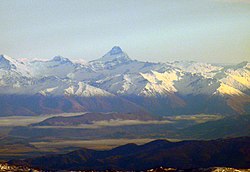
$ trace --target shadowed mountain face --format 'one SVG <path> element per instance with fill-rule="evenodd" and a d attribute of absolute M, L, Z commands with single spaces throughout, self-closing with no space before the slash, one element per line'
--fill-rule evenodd
<path fill-rule="evenodd" d="M 125 99 L 118 97 L 113 96 L 109 97 L 101 96 L 90 97 L 64 96 L 45 96 L 37 94 L 38 95 L 4 95 L 0 96 L 0 116 L 9 116 L 13 115 L 22 116 L 28 116 L 35 115 L 56 113 L 71 112 L 81 112 L 85 111 L 100 112 L 110 112 L 114 111 L 117 112 L 132 113 L 143 114 L 147 115 L 150 113 L 142 107 Z"/>
<path fill-rule="evenodd" d="M 242 138 L 222 139 L 207 141 L 193 141 L 171 142 L 164 140 L 157 140 L 140 146 L 133 144 L 129 144 L 105 151 L 98 151 L 86 149 L 83 149 L 66 154 L 56 155 L 51 155 L 21 160 L 14 160 L 9 162 L 10 164 L 30 166 L 48 170 L 104 170 L 108 169 L 121 170 L 144 170 L 161 166 L 185 169 L 190 168 L 200 168 L 218 166 L 224 166 L 238 168 L 250 168 L 250 137 L 240 137 Z"/>
<path fill-rule="evenodd" d="M 50 113 L 71 112 L 87 111 L 104 112 L 110 111 L 115 112 L 149 112 L 153 114 L 163 116 L 177 114 L 213 113 L 226 115 L 245 114 L 249 113 L 250 97 L 250 66 L 248 62 L 243 62 L 236 65 L 222 65 L 194 62 L 186 62 L 180 61 L 164 63 L 145 62 L 133 60 L 119 47 L 115 46 L 102 57 L 84 64 L 75 63 L 66 58 L 59 56 L 54 57 L 52 60 L 42 61 L 21 62 L 5 55 L 0 55 L 0 108 L 1 112 L 0 116 L 23 115 L 34 115 Z"/>
<path fill-rule="evenodd" d="M 199 124 L 194 125 L 184 129 L 181 129 L 179 132 L 178 130 L 179 136 L 183 136 L 186 138 L 208 139 L 214 138 L 231 137 L 250 136 L 250 115 L 240 115 L 242 116 L 228 117 L 215 121 L 211 121 Z"/>

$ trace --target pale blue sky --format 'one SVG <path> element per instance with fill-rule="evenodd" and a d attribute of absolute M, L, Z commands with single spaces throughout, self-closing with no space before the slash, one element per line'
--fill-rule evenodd
<path fill-rule="evenodd" d="M 192 60 L 206 62 L 233 63 L 245 60 L 250 60 L 250 0 L 0 0 L 0 54 L 6 54 L 15 58 L 51 58 L 56 55 L 60 55 L 73 59 L 81 58 L 88 61 L 100 57 L 115 45 L 120 46 L 133 59 L 162 62 L 177 60 Z"/>

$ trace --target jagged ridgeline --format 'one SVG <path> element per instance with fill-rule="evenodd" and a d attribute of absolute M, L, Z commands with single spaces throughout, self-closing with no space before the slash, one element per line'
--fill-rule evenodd
<path fill-rule="evenodd" d="M 167 115 L 184 114 L 210 113 L 217 114 L 247 114 L 250 110 L 250 62 L 245 62 L 235 65 L 227 65 L 180 61 L 161 63 L 137 61 L 132 59 L 119 47 L 115 46 L 107 53 L 99 59 L 84 63 L 73 62 L 69 59 L 59 56 L 57 56 L 50 60 L 40 61 L 38 60 L 26 62 L 21 62 L 5 55 L 0 55 L 0 116 L 21 115 L 34 115 L 52 113 L 93 111 L 94 112 L 121 112 L 143 114 L 150 114 L 163 116 Z"/>

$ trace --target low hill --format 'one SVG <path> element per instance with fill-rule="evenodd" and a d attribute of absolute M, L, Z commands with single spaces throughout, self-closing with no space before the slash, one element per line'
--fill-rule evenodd
<path fill-rule="evenodd" d="M 61 117 L 61 116 L 49 118 L 39 123 L 34 124 L 31 126 L 74 126 L 84 124 L 93 124 L 94 122 L 101 121 L 121 120 L 134 120 L 143 121 L 156 120 L 159 118 L 144 114 L 124 113 L 118 113 L 114 112 L 108 113 L 96 113 L 90 112 L 92 113 L 86 113 L 82 115 L 66 117 Z"/>
<path fill-rule="evenodd" d="M 206 141 L 197 141 L 193 140 L 189 141 L 174 142 L 170 142 L 166 140 L 156 140 L 143 145 L 129 144 L 125 145 L 109 150 L 101 151 L 86 149 L 82 149 L 65 154 L 50 155 L 22 160 L 17 160 L 9 161 L 9 164 L 30 166 L 28 167 L 38 168 L 46 170 L 105 170 L 109 169 L 116 170 L 145 170 L 162 166 L 182 169 L 197 168 L 204 168 L 218 166 L 224 167 L 245 168 L 250 168 L 250 137 L 242 137 L 240 138 L 235 138 L 221 139 Z"/>
<path fill-rule="evenodd" d="M 214 121 L 210 121 L 203 123 L 194 125 L 178 131 L 179 135 L 185 138 L 189 138 L 194 139 L 192 138 L 201 139 L 213 139 L 225 137 L 233 137 L 246 136 L 250 136 L 250 115 L 237 115 L 239 116 L 235 116 L 225 117 L 225 118 Z"/>

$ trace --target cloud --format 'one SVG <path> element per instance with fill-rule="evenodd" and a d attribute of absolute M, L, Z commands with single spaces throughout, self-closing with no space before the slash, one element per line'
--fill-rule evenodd
<path fill-rule="evenodd" d="M 98 121 L 94 121 L 93 124 L 84 124 L 72 126 L 71 125 L 65 126 L 36 126 L 33 128 L 77 128 L 94 129 L 101 128 L 109 126 L 117 126 L 115 127 L 121 126 L 138 125 L 144 125 L 161 124 L 166 124 L 173 123 L 172 121 L 166 120 L 159 121 L 155 120 L 148 121 L 132 120 L 121 120 L 117 119 L 119 120 L 110 120 Z"/>
<path fill-rule="evenodd" d="M 31 60 L 28 58 L 19 58 L 18 61 L 22 62 L 26 63 L 24 62 L 29 62 Z"/>

